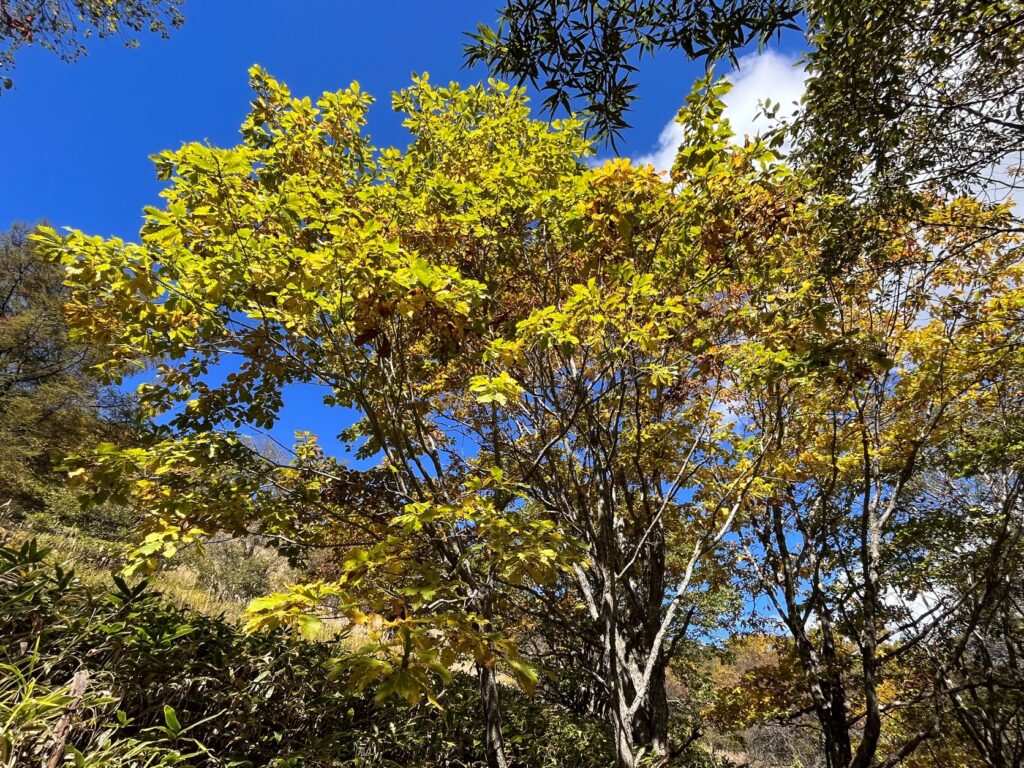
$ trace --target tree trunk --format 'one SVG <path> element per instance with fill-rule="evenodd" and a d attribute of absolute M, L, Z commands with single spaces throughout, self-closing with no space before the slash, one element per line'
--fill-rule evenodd
<path fill-rule="evenodd" d="M 817 713 L 823 736 L 826 768 L 848 768 L 852 758 L 852 748 L 847 721 L 845 697 L 840 686 L 825 684 L 821 688 L 826 700 L 826 707 L 818 709 Z"/>
<path fill-rule="evenodd" d="M 508 763 L 502 731 L 500 704 L 496 676 L 493 667 L 485 664 L 478 664 L 477 668 L 481 703 L 485 727 L 485 748 L 488 768 L 508 768 Z"/>
<path fill-rule="evenodd" d="M 647 756 L 657 755 L 663 758 L 669 754 L 668 732 L 669 714 L 664 667 L 660 664 L 655 670 L 643 703 L 634 719 L 634 744 L 642 748 Z"/>
<path fill-rule="evenodd" d="M 821 665 L 816 664 L 809 668 L 816 669 L 819 689 L 823 700 L 818 713 L 819 721 L 823 731 L 826 762 L 826 768 L 847 768 L 852 760 L 853 753 L 848 723 L 847 700 L 842 668 L 835 642 L 832 622 L 826 606 L 819 603 L 822 644 L 820 659 Z"/>
<path fill-rule="evenodd" d="M 616 747 L 616 768 L 635 768 L 635 755 L 631 720 L 624 706 L 616 705 L 613 709 L 613 722 Z"/>
<path fill-rule="evenodd" d="M 670 751 L 668 734 L 669 714 L 666 680 L 667 660 L 660 645 L 658 634 L 662 619 L 664 598 L 666 587 L 665 571 L 666 567 L 665 558 L 666 549 L 664 523 L 660 521 L 650 531 L 645 590 L 648 599 L 642 609 L 645 613 L 642 619 L 644 653 L 655 654 L 656 662 L 639 714 L 641 730 L 636 743 L 644 746 L 646 754 L 667 757 Z"/>

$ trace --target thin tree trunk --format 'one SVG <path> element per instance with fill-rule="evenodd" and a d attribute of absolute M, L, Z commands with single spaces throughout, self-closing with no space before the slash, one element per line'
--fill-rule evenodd
<path fill-rule="evenodd" d="M 662 652 L 658 632 L 662 617 L 663 602 L 666 586 L 665 572 L 666 568 L 665 557 L 666 549 L 664 523 L 660 522 L 651 531 L 647 570 L 647 603 L 644 608 L 646 615 L 643 624 L 645 628 L 644 647 L 657 656 L 657 663 L 652 674 L 641 712 L 644 719 L 642 743 L 649 754 L 667 758 L 670 752 L 668 728 L 669 724 L 669 713 L 666 680 L 667 660 Z"/>
<path fill-rule="evenodd" d="M 852 758 L 852 747 L 846 720 L 845 697 L 841 689 L 830 684 L 821 686 L 827 702 L 826 707 L 817 709 L 818 719 L 823 733 L 826 768 L 847 768 Z"/>
<path fill-rule="evenodd" d="M 611 579 L 606 584 L 603 600 L 605 608 L 604 615 L 605 629 L 604 666 L 611 688 L 611 709 L 613 729 L 616 745 L 616 768 L 634 768 L 636 760 L 634 734 L 634 716 L 629 712 L 633 690 L 628 670 L 621 665 L 617 646 L 619 642 L 614 591 L 608 587 L 615 584 Z"/>
<path fill-rule="evenodd" d="M 881 735 L 881 717 L 877 689 L 878 682 L 876 672 L 878 638 L 877 634 L 878 608 L 880 600 L 878 564 L 880 553 L 881 525 L 877 508 L 877 497 L 872 495 L 873 483 L 872 462 L 866 428 L 862 433 L 862 449 L 864 469 L 864 488 L 861 527 L 861 565 L 863 572 L 863 620 L 864 626 L 860 642 L 861 650 L 862 682 L 865 701 L 865 716 L 863 734 L 851 764 L 852 768 L 871 768 Z M 903 475 L 908 475 L 913 462 L 908 462 L 903 471 Z"/>
<path fill-rule="evenodd" d="M 831 618 L 823 601 L 819 601 L 820 629 L 822 639 L 821 660 L 824 666 L 818 668 L 819 689 L 823 695 L 824 705 L 819 711 L 819 719 L 824 735 L 826 762 L 827 768 L 847 768 L 853 757 L 852 745 L 848 724 L 847 699 L 845 685 L 842 678 L 842 666 L 838 656 Z"/>
<path fill-rule="evenodd" d="M 495 673 L 493 667 L 485 664 L 478 664 L 477 668 L 481 703 L 485 726 L 485 746 L 488 768 L 508 768 L 508 761 L 506 753 L 502 730 L 499 692 Z"/>
<path fill-rule="evenodd" d="M 646 708 L 648 717 L 646 742 L 651 753 L 664 757 L 669 754 L 669 713 L 665 674 L 665 669 L 662 667 L 657 670 L 652 678 Z"/>

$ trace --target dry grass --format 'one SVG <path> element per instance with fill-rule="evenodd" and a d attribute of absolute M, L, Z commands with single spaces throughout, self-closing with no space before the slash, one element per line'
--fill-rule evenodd
<path fill-rule="evenodd" d="M 35 538 L 41 548 L 49 550 L 48 560 L 73 570 L 83 584 L 98 591 L 109 588 L 112 577 L 121 571 L 125 562 L 125 546 L 85 535 L 73 528 L 55 527 L 50 530 L 41 530 L 38 526 L 28 527 L 8 525 L 0 525 L 0 542 L 6 546 L 17 547 L 30 538 Z M 218 598 L 199 584 L 199 574 L 191 568 L 175 568 L 162 569 L 151 577 L 151 583 L 170 603 L 183 608 L 189 608 L 211 616 L 219 616 L 231 622 L 239 622 L 247 604 L 242 601 Z M 140 582 L 139 576 L 126 579 L 131 585 Z"/>
<path fill-rule="evenodd" d="M 0 519 L 0 545 L 17 547 L 30 538 L 35 538 L 41 548 L 49 550 L 48 560 L 73 570 L 82 583 L 91 589 L 101 591 L 110 587 L 112 577 L 122 570 L 126 562 L 127 545 L 89 536 L 72 527 L 53 525 L 39 517 L 26 524 L 16 524 Z M 150 583 L 170 604 L 236 623 L 242 623 L 249 600 L 226 595 L 223 589 L 218 592 L 208 587 L 209 575 L 200 571 L 207 564 L 202 557 L 190 557 L 150 575 Z M 355 646 L 368 641 L 362 627 L 350 628 L 344 620 L 325 619 L 310 639 L 325 640 L 336 638 L 343 634 L 351 634 L 349 641 Z M 267 572 L 267 592 L 281 590 L 301 577 L 280 560 L 272 560 Z M 266 559 L 270 550 L 258 548 L 256 554 Z M 128 584 L 137 584 L 142 577 L 126 577 Z"/>

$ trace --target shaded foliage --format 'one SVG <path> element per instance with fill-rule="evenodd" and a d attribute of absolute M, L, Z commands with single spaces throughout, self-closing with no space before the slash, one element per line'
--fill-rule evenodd
<path fill-rule="evenodd" d="M 166 736 L 168 706 L 185 734 L 203 748 L 180 749 L 190 765 L 315 766 L 482 766 L 483 746 L 475 721 L 480 707 L 472 680 L 460 674 L 441 698 L 442 710 L 429 705 L 377 707 L 372 699 L 347 692 L 335 678 L 346 647 L 335 642 L 309 642 L 279 631 L 246 635 L 226 621 L 167 606 L 145 581 L 131 585 L 117 579 L 107 590 L 90 590 L 68 572 L 47 563 L 32 541 L 17 549 L 0 548 L 0 661 L 43 686 L 59 689 L 85 669 L 93 686 L 107 695 L 73 726 L 69 743 L 86 755 L 103 746 L 99 737 L 111 738 L 103 723 L 118 722 L 114 739 L 144 741 Z M 547 707 L 510 692 L 507 698 L 506 738 L 510 753 L 519 764 L 534 766 L 597 766 L 611 764 L 610 741 L 603 724 Z"/>
<path fill-rule="evenodd" d="M 573 0 L 512 0 L 500 9 L 499 21 L 493 28 L 481 23 L 466 47 L 467 63 L 484 62 L 496 75 L 513 80 L 529 81 L 547 94 L 544 105 L 552 113 L 581 108 L 597 137 L 614 140 L 628 126 L 625 115 L 636 98 L 634 77 L 643 56 L 655 54 L 659 49 L 680 50 L 690 59 L 730 55 L 753 40 L 763 42 L 782 29 L 794 26 L 801 6 L 796 0 Z"/>
<path fill-rule="evenodd" d="M 18 224 L 8 232 L 0 234 L 0 442 L 5 448 L 0 454 L 0 505 L 17 514 L 50 508 L 67 509 L 72 502 L 60 494 L 63 483 L 56 466 L 70 454 L 104 440 L 122 442 L 129 436 L 132 419 L 130 399 L 103 385 L 88 369 L 107 358 L 107 350 L 101 345 L 71 340 L 61 306 L 69 295 L 63 283 L 63 269 L 43 259 L 29 240 L 32 228 Z"/>

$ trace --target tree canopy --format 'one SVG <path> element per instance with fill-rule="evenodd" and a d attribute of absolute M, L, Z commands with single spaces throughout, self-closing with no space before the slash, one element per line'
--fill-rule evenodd
<path fill-rule="evenodd" d="M 1016 190 L 1022 135 L 1021 103 L 1024 66 L 1024 7 L 1016 0 L 898 0 L 894 2 L 815 0 L 734 0 L 690 3 L 605 0 L 513 0 L 504 5 L 493 28 L 482 24 L 466 47 L 467 62 L 482 62 L 502 78 L 530 82 L 546 94 L 545 106 L 553 113 L 575 111 L 585 117 L 597 138 L 615 140 L 628 125 L 626 116 L 635 98 L 636 74 L 645 56 L 680 50 L 691 59 L 703 59 L 710 67 L 726 56 L 734 58 L 753 41 L 760 47 L 790 28 L 803 31 L 806 45 L 801 57 L 808 76 L 806 93 L 795 121 L 788 116 L 792 105 L 771 105 L 766 112 L 791 124 L 791 140 L 803 163 L 814 165 L 817 179 L 845 192 L 868 189 L 890 198 L 910 185 L 930 185 L 955 194 L 986 194 L 1001 200 Z"/>
<path fill-rule="evenodd" d="M 828 766 L 894 764 L 940 733 L 943 718 L 896 721 L 907 705 L 886 693 L 912 656 L 931 671 L 914 704 L 944 712 L 970 643 L 930 645 L 942 632 L 992 627 L 995 614 L 964 609 L 989 604 L 1018 556 L 1017 456 L 1022 294 L 1020 254 L 1008 207 L 920 194 L 915 216 L 868 219 L 874 249 L 839 267 L 830 260 L 839 195 L 822 193 L 815 177 L 779 161 L 764 140 L 735 144 L 724 111 L 725 82 L 701 81 L 677 116 L 686 137 L 669 177 L 622 160 L 591 168 L 581 122 L 531 119 L 523 90 L 500 84 L 434 86 L 424 75 L 392 99 L 413 139 L 405 150 L 373 147 L 362 131 L 371 99 L 356 84 L 311 102 L 254 67 L 254 102 L 236 148 L 191 144 L 154 156 L 159 176 L 169 182 L 162 207 L 147 207 L 139 244 L 44 229 L 37 246 L 66 270 L 72 331 L 111 350 L 99 369 L 111 380 L 156 359 L 156 377 L 138 390 L 142 408 L 159 426 L 144 446 L 101 445 L 71 472 L 101 499 L 132 504 L 144 515 L 148 537 L 135 553 L 137 566 L 148 570 L 189 543 L 220 532 L 258 535 L 292 553 L 328 551 L 317 580 L 253 602 L 250 627 L 297 624 L 312 634 L 323 620 L 340 620 L 362 648 L 345 661 L 348 684 L 386 699 L 433 700 L 457 664 L 476 667 L 489 765 L 507 765 L 498 680 L 505 674 L 527 690 L 560 672 L 557 659 L 584 659 L 601 683 L 575 700 L 611 722 L 619 766 L 673 758 L 693 742 L 670 729 L 669 672 L 684 673 L 691 651 L 744 613 L 743 601 L 766 601 L 791 638 L 797 702 L 818 720 Z M 351 460 L 327 454 L 313 433 L 301 433 L 287 455 L 257 450 L 251 435 L 276 424 L 290 385 L 317 384 Z M 935 501 L 944 491 L 982 495 L 970 507 L 990 534 L 945 564 L 920 562 L 922 547 L 942 536 L 949 508 Z M 953 576 L 973 556 L 995 562 L 995 581 Z M 953 590 L 964 596 L 948 605 L 915 613 L 907 601 Z M 546 625 L 571 626 L 571 651 Z"/>
<path fill-rule="evenodd" d="M 418 75 L 390 97 L 403 129 L 398 147 L 370 141 L 374 99 L 357 84 L 313 98 L 298 95 L 260 66 L 250 68 L 251 103 L 234 146 L 194 141 L 151 156 L 162 191 L 134 240 L 16 224 L 0 243 L 0 768 L 177 765 L 186 768 L 346 768 L 376 766 L 699 768 L 1020 768 L 1024 754 L 1024 233 L 1016 200 L 1021 147 L 1024 7 L 1020 0 L 685 0 L 506 0 L 495 27 L 480 26 L 464 53 L 502 79 L 464 86 Z M 0 69 L 9 73 L 21 45 L 38 44 L 71 61 L 92 37 L 172 30 L 181 23 L 181 0 L 0 2 Z M 599 154 L 625 130 L 642 61 L 658 52 L 679 52 L 708 65 L 674 118 L 679 147 L 668 169 Z M 795 109 L 764 100 L 765 131 L 736 137 L 725 106 L 732 86 L 713 69 L 794 32 L 803 34 L 806 92 Z M 525 82 L 542 91 L 541 116 L 532 111 Z"/>
<path fill-rule="evenodd" d="M 106 38 L 121 35 L 129 47 L 137 46 L 138 40 L 130 35 L 142 32 L 154 33 L 166 38 L 171 30 L 180 27 L 185 19 L 180 10 L 184 0 L 37 0 L 4 0 L 0 6 L 0 90 L 12 87 L 13 81 L 9 74 L 14 69 L 16 53 L 25 46 L 35 45 L 56 54 L 66 61 L 74 61 L 87 51 L 87 41 L 93 38 Z"/>
<path fill-rule="evenodd" d="M 132 418 L 129 398 L 104 386 L 91 372 L 92 367 L 108 360 L 103 345 L 71 341 L 61 305 L 69 296 L 62 267 L 44 259 L 29 240 L 33 230 L 21 224 L 0 235 L 0 442 L 5 446 L 0 461 L 0 506 L 17 515 L 43 508 L 62 484 L 58 467 L 68 455 L 103 441 L 120 442 Z"/>

